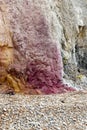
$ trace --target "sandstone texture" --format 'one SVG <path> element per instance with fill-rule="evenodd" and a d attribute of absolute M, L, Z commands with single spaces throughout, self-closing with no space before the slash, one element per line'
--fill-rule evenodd
<path fill-rule="evenodd" d="M 0 0 L 0 130 L 87 130 L 87 47 L 86 43 L 87 39 L 87 0 L 24 0 Z M 84 90 L 82 92 L 77 90 Z M 52 95 L 46 95 L 50 93 Z M 8 94 L 10 95 L 3 95 Z"/>
<path fill-rule="evenodd" d="M 25 90 L 29 88 L 29 89 L 33 89 L 37 91 L 40 90 L 42 93 L 47 94 L 56 93 L 60 93 L 68 91 L 72 91 L 75 89 L 68 87 L 62 83 L 63 77 L 63 66 L 60 48 L 60 44 L 55 37 L 51 34 L 52 30 L 51 24 L 50 22 L 51 18 L 56 16 L 56 14 L 49 17 L 46 16 L 47 12 L 51 13 L 51 9 L 49 3 L 45 1 L 40 1 L 36 2 L 32 1 L 2 1 L 0 7 L 1 5 L 1 27 L 4 26 L 1 29 L 1 54 L 2 52 L 0 64 L 1 62 L 1 67 L 5 66 L 4 68 L 6 72 L 1 71 L 1 92 L 3 93 L 4 88 L 9 87 L 9 89 L 7 92 L 7 94 L 9 90 L 12 94 L 12 89 L 16 92 L 25 91 L 22 89 L 26 88 Z M 9 24 L 5 23 L 8 18 Z M 10 43 L 9 37 L 11 40 L 11 45 L 9 45 Z M 5 52 L 2 48 L 5 47 Z M 6 20 L 5 13 L 7 17 L 7 19 Z"/>
<path fill-rule="evenodd" d="M 87 89 L 87 84 L 86 71 L 87 67 L 86 60 L 86 22 L 87 2 L 84 0 L 83 1 L 77 0 L 78 1 L 72 0 L 61 0 L 63 1 L 57 0 L 36 0 L 38 1 L 28 0 L 0 0 L 0 92 L 3 93 L 12 93 L 10 94 L 18 93 L 37 94 L 47 94 L 64 93 L 68 91 L 74 91 L 77 89 Z"/>

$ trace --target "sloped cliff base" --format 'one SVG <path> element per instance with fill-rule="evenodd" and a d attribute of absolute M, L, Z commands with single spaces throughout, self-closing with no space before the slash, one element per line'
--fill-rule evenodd
<path fill-rule="evenodd" d="M 75 93 L 70 93 L 58 95 L 42 96 L 30 96 L 16 95 L 12 96 L 6 95 L 0 95 L 0 130 L 23 130 L 63 130 L 67 129 L 68 130 L 73 130 L 71 129 L 78 130 L 86 130 L 87 128 L 87 92 L 73 92 Z"/>

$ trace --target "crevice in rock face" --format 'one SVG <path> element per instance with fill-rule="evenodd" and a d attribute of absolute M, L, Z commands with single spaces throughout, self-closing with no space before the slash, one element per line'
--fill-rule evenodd
<path fill-rule="evenodd" d="M 85 41 L 86 33 L 86 25 L 83 26 L 79 25 L 78 27 L 79 31 L 77 37 L 77 42 L 75 46 L 75 51 L 77 63 L 79 68 L 86 69 L 87 69 L 87 48 L 86 50 L 87 47 L 85 42 L 86 40 Z"/>
<path fill-rule="evenodd" d="M 78 46 L 78 44 L 76 44 L 75 49 L 76 53 L 76 57 L 79 69 L 80 68 L 87 69 L 87 52 L 86 48 L 85 48 L 82 46 Z"/>
<path fill-rule="evenodd" d="M 86 33 L 86 26 L 85 25 L 83 26 L 79 25 L 78 28 L 79 29 L 78 38 L 84 38 Z"/>

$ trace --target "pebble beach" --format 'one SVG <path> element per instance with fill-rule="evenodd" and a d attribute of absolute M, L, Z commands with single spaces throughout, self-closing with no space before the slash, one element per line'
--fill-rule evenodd
<path fill-rule="evenodd" d="M 69 93 L 57 95 L 41 95 L 37 96 L 23 95 L 0 95 L 0 130 L 87 130 L 87 92 L 71 92 L 73 93 Z"/>

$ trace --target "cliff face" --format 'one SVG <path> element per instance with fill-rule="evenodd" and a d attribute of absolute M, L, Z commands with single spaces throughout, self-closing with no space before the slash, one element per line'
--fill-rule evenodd
<path fill-rule="evenodd" d="M 86 84 L 86 81 L 83 85 L 83 81 L 87 78 L 83 75 L 86 69 L 87 64 L 86 63 L 86 5 L 86 1 L 81 2 L 78 0 L 77 1 L 71 0 L 66 1 L 66 0 L 59 1 L 57 0 L 36 0 L 38 1 L 29 0 L 23 1 L 25 0 L 3 0 L 5 1 L 0 0 L 0 68 L 1 66 L 0 83 L 1 83 L 0 88 L 1 93 L 9 93 L 9 92 L 13 93 L 13 91 L 18 92 L 22 92 L 32 94 L 38 94 L 42 93 L 46 94 L 57 93 L 62 93 L 67 91 L 71 91 L 75 90 L 69 86 L 69 87 L 63 83 L 63 75 L 66 82 L 70 82 L 70 79 L 77 87 L 77 84 L 81 84 L 81 86 Z"/>
<path fill-rule="evenodd" d="M 64 0 L 59 4 L 58 0 L 57 2 L 56 0 L 56 8 L 58 16 L 60 16 L 60 17 L 59 21 L 62 27 L 62 35 L 60 45 L 61 43 L 62 53 L 63 61 L 64 65 L 64 69 L 65 73 L 66 74 L 74 81 L 76 81 L 71 84 L 73 84 L 75 83 L 76 86 L 80 86 L 76 88 L 78 88 L 87 89 L 87 85 L 86 78 L 87 74 L 86 67 L 87 66 L 86 59 L 87 51 L 86 53 L 87 47 L 86 48 L 87 34 L 87 26 L 86 28 L 87 22 L 86 23 L 87 19 L 86 15 L 87 9 L 87 1 L 83 0 L 84 1 L 76 0 L 78 1 L 73 0 L 69 0 L 69 1 Z M 66 79 L 67 79 L 67 76 L 65 74 Z"/>

